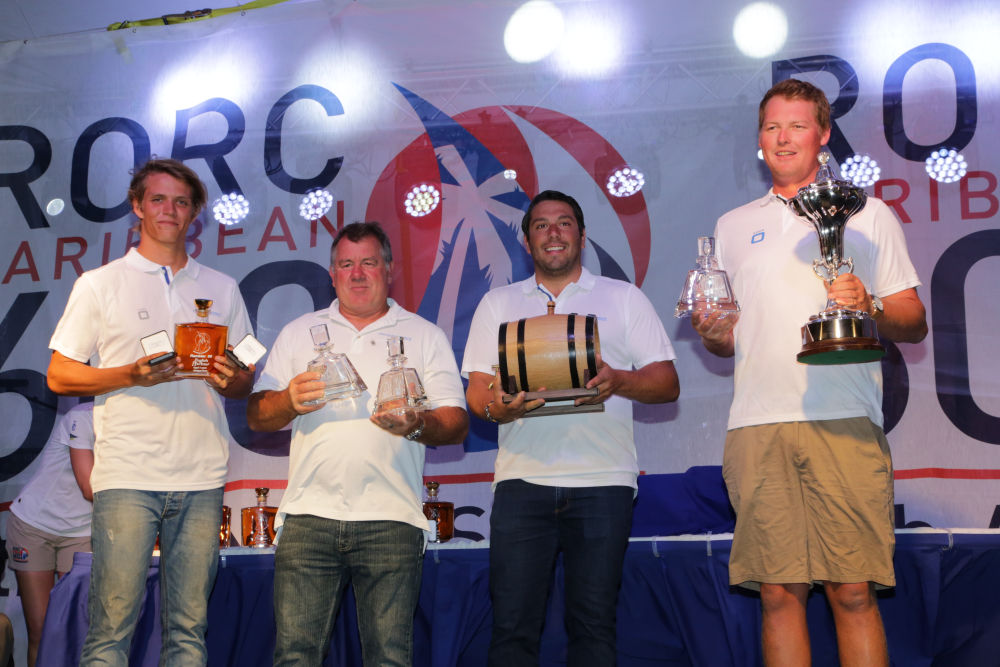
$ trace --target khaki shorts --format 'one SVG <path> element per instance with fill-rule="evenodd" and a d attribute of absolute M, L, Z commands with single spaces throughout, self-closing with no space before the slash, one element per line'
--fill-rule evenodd
<path fill-rule="evenodd" d="M 9 558 L 8 565 L 14 571 L 55 571 L 65 573 L 71 570 L 74 554 L 78 552 L 91 550 L 90 536 L 76 537 L 66 537 L 53 534 L 34 527 L 21 520 L 12 513 L 8 516 L 6 544 Z"/>
<path fill-rule="evenodd" d="M 866 417 L 824 421 L 777 423 L 734 429 L 728 433 L 725 445 L 723 473 L 737 518 L 729 567 L 731 584 L 758 590 L 760 583 L 874 582 L 880 588 L 895 586 L 893 565 L 894 537 L 893 471 L 889 447 L 882 431 Z"/>

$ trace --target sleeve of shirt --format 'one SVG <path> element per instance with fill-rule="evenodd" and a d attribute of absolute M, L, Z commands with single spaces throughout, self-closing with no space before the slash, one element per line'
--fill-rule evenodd
<path fill-rule="evenodd" d="M 676 355 L 662 322 L 652 304 L 642 291 L 630 285 L 628 290 L 626 315 L 628 324 L 629 350 L 634 368 L 639 369 L 651 363 L 662 361 L 674 361 Z"/>
<path fill-rule="evenodd" d="M 492 300 L 488 294 L 479 302 L 470 325 L 468 339 L 466 344 L 462 366 L 462 377 L 468 378 L 471 372 L 480 372 L 493 375 L 492 367 L 499 362 L 497 343 L 497 337 L 500 324 L 500 320 L 492 306 Z"/>
<path fill-rule="evenodd" d="M 237 283 L 233 281 L 233 293 L 230 300 L 231 306 L 231 311 L 229 315 L 228 322 L 229 331 L 228 338 L 229 344 L 235 345 L 241 341 L 247 334 L 253 333 L 251 324 L 248 313 Z"/>
<path fill-rule="evenodd" d="M 95 439 L 93 420 L 93 402 L 80 404 L 69 411 L 63 421 L 69 425 L 63 432 L 67 439 L 61 443 L 73 449 L 93 450 Z"/>
<path fill-rule="evenodd" d="M 873 279 L 870 288 L 875 295 L 882 297 L 888 296 L 922 284 L 909 256 L 906 240 L 902 225 L 890 208 L 879 200 L 875 200 L 877 205 L 873 227 L 873 243 L 875 247 L 875 265 L 871 273 Z"/>
<path fill-rule="evenodd" d="M 264 367 L 254 386 L 253 392 L 266 391 L 279 391 L 285 389 L 296 374 L 293 368 L 293 347 L 294 339 L 292 323 L 282 329 L 267 355 Z"/>
<path fill-rule="evenodd" d="M 82 363 L 87 363 L 96 353 L 101 324 L 102 310 L 92 287 L 85 274 L 76 280 L 63 313 L 50 340 L 49 348 L 56 351 L 69 358 Z"/>
<path fill-rule="evenodd" d="M 446 336 L 438 327 L 432 325 L 431 331 L 426 337 L 424 356 L 425 362 L 421 379 L 424 385 L 425 392 L 431 404 L 435 408 L 448 406 L 466 408 L 463 386 L 459 374 L 454 352 Z"/>

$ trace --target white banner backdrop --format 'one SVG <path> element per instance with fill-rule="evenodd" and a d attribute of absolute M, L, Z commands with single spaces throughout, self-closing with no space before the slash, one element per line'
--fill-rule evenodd
<path fill-rule="evenodd" d="M 899 524 L 981 528 L 1000 525 L 1000 346 L 998 193 L 998 64 L 993 52 L 1000 16 L 991 2 L 840 2 L 833 13 L 803 2 L 787 8 L 790 38 L 778 54 L 758 60 L 741 54 L 732 43 L 732 23 L 743 3 L 727 1 L 674 10 L 660 0 L 626 0 L 616 3 L 562 2 L 569 39 L 576 21 L 590 21 L 586 55 L 605 54 L 600 66 L 556 54 L 533 64 L 517 64 L 504 53 L 504 27 L 517 5 L 512 2 L 335 3 L 305 2 L 182 25 L 87 33 L 0 45 L 0 401 L 0 502 L 9 503 L 32 473 L 55 416 L 76 401 L 53 396 L 44 386 L 49 338 L 78 274 L 121 255 L 134 240 L 125 193 L 131 168 L 153 154 L 184 159 L 209 185 L 210 199 L 238 190 L 250 200 L 251 214 L 236 227 L 218 226 L 207 213 L 193 229 L 189 252 L 239 280 L 259 337 L 269 347 L 283 324 L 330 301 L 326 268 L 331 235 L 346 221 L 377 218 L 390 230 L 397 259 L 392 296 L 448 330 L 459 358 L 472 309 L 488 287 L 525 276 L 529 266 L 513 232 L 531 195 L 551 187 L 575 195 L 586 210 L 589 269 L 635 281 L 653 301 L 677 349 L 682 392 L 676 405 L 635 407 L 640 468 L 647 474 L 680 473 L 694 466 L 719 466 L 731 391 L 733 362 L 707 355 L 687 323 L 671 316 L 683 279 L 695 260 L 695 237 L 710 233 L 718 215 L 767 191 L 768 174 L 756 154 L 756 102 L 773 81 L 795 75 L 821 85 L 833 103 L 836 127 L 829 147 L 839 162 L 857 151 L 877 159 L 883 179 L 868 191 L 886 200 L 902 219 L 932 331 L 922 344 L 891 346 L 886 368 L 886 415 L 896 468 Z M 475 433 L 464 446 L 429 451 L 426 476 L 443 481 L 442 496 L 463 508 L 456 525 L 466 538 L 486 537 L 496 433 L 474 419 Z M 287 473 L 287 434 L 255 435 L 246 429 L 242 403 L 230 403 L 232 453 L 226 503 L 236 509 L 253 503 L 253 487 L 269 486 L 276 505 Z M 969 165 L 965 179 L 944 185 L 927 178 L 923 159 L 939 147 L 957 148 Z M 611 172 L 627 164 L 644 172 L 645 186 L 638 196 L 618 199 L 603 188 Z M 405 215 L 404 194 L 423 183 L 442 193 L 440 207 L 424 218 Z M 298 215 L 302 195 L 326 187 L 336 201 L 322 220 L 309 222 Z"/>

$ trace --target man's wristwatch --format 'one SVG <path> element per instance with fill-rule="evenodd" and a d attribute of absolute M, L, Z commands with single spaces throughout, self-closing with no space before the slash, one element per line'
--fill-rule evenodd
<path fill-rule="evenodd" d="M 871 294 L 872 311 L 870 314 L 873 319 L 877 319 L 881 317 L 884 313 L 883 303 L 880 297 Z"/>
<path fill-rule="evenodd" d="M 421 436 L 425 428 L 426 424 L 425 420 L 421 419 L 420 422 L 416 428 L 403 436 L 409 441 L 417 441 Z"/>

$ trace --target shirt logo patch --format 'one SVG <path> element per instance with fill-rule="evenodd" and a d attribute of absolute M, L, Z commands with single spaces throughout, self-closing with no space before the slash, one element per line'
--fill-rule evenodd
<path fill-rule="evenodd" d="M 27 549 L 19 547 L 12 547 L 12 554 L 14 561 L 19 563 L 23 563 L 27 562 L 29 557 L 29 553 Z"/>
<path fill-rule="evenodd" d="M 140 320 L 145 320 L 149 319 L 149 314 L 147 310 L 143 309 L 138 311 L 138 316 Z"/>
<path fill-rule="evenodd" d="M 765 234 L 763 230 L 759 230 L 752 235 L 751 240 L 751 244 L 756 244 L 761 242 L 765 239 Z"/>

